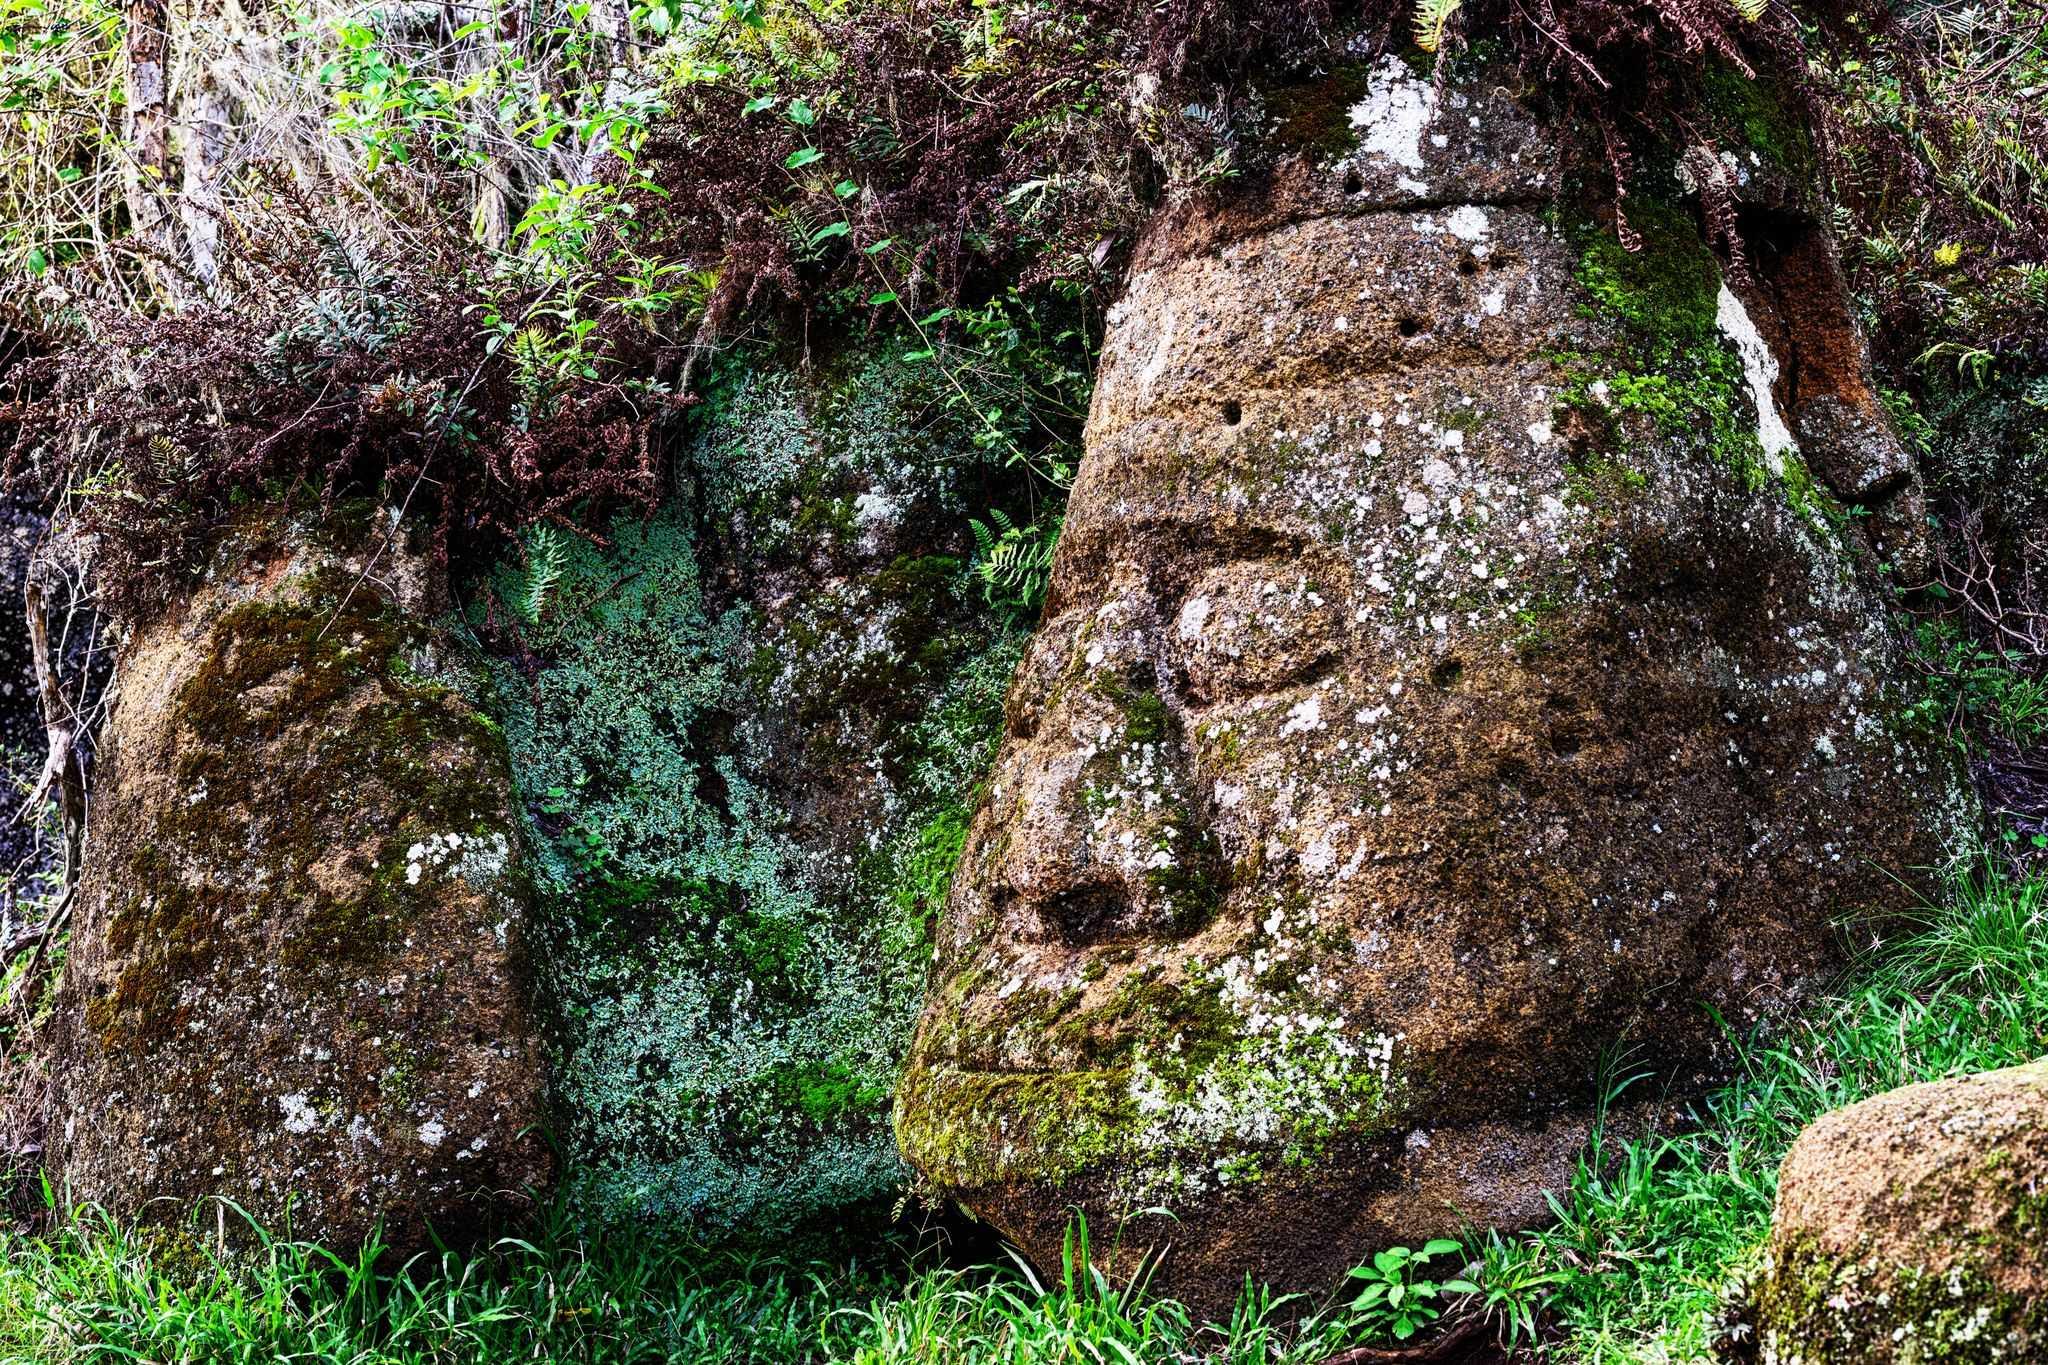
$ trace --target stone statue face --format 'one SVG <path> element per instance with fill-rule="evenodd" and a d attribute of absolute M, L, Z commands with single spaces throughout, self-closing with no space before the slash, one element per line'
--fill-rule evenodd
<path fill-rule="evenodd" d="M 1650 371 L 1629 328 L 1635 295 L 1602 285 L 1584 241 L 1551 226 L 1550 161 L 1526 123 L 1495 105 L 1434 109 L 1426 129 L 1378 128 L 1368 95 L 1359 158 L 1290 214 L 1176 224 L 1112 316 L 1081 479 L 1075 489 L 1045 622 L 1010 693 L 1008 736 L 956 882 L 897 1122 L 905 1153 L 939 1185 L 1043 1253 L 1076 1203 L 1101 1222 L 1165 1207 L 1190 1254 L 1174 1283 L 1234 1287 L 1244 1272 L 1315 1277 L 1374 1247 L 1476 1221 L 1529 1221 L 1585 1134 L 1606 1057 L 1623 1048 L 1684 1084 L 1712 1069 L 1715 1010 L 1736 1027 L 1754 1023 L 1834 959 L 1831 918 L 1898 897 L 1863 851 L 1896 850 L 1895 870 L 1930 864 L 1948 778 L 1886 720 L 1890 637 L 1865 546 L 1832 523 L 1781 418 L 1739 395 L 1773 392 L 1764 361 L 1723 340 L 1744 310 L 1696 242 L 1662 241 L 1683 335 Z M 1692 411 L 1720 414 L 1717 430 L 1685 430 Z"/>

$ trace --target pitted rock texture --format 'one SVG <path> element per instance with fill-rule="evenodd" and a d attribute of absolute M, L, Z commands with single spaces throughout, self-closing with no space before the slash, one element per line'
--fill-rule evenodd
<path fill-rule="evenodd" d="M 1770 1247 L 1748 1283 L 1741 1321 L 1729 1334 L 1729 1356 L 1774 1365 L 1889 1365 L 1893 1362 L 2021 1362 L 2048 1356 L 2048 1058 L 2024 1066 L 1910 1086 L 1826 1114 L 1803 1131 L 1782 1165 Z"/>
<path fill-rule="evenodd" d="M 390 523 L 363 510 L 350 533 L 252 523 L 229 537 L 206 581 L 173 616 L 140 629 L 125 647 L 93 799 L 86 865 L 54 1031 L 54 1165 L 75 1195 L 139 1217 L 177 1222 L 205 1195 L 231 1199 L 268 1226 L 346 1250 L 383 1219 L 387 1243 L 401 1252 L 496 1225 L 549 1183 L 551 1158 L 540 1136 L 542 1060 L 522 992 L 521 947 L 529 897 L 502 738 L 458 696 L 446 643 L 420 623 L 423 562 L 394 543 Z"/>
<path fill-rule="evenodd" d="M 1643 310 L 1601 283 L 1553 215 L 1558 147 L 1511 105 L 1453 94 L 1444 107 L 1396 67 L 1356 113 L 1362 147 L 1349 161 L 1280 176 L 1280 194 L 1163 224 L 1109 327 L 1088 436 L 1043 623 L 1007 699 L 1007 736 L 940 929 L 926 1010 L 898 1096 L 898 1141 L 927 1178 L 1049 1263 L 1074 1207 L 1129 1254 L 1171 1242 L 1161 1286 L 1217 1308 L 1251 1275 L 1318 1293 L 1375 1248 L 1478 1224 L 1536 1223 L 1587 1135 L 1603 1056 L 1624 1045 L 1680 1086 L 1714 1072 L 1712 1007 L 1737 1028 L 1785 1006 L 1837 961 L 1834 917 L 1910 898 L 1892 878 L 1937 864 L 1964 802 L 1948 763 L 1891 723 L 1897 649 L 1866 545 L 1846 537 L 1796 452 L 1758 445 L 1755 410 L 1722 450 L 1668 417 L 1666 379 L 1623 364 L 1624 322 Z M 1672 267 L 1689 345 L 1720 353 L 1713 258 L 1696 248 Z M 1731 347 L 1714 402 L 1749 393 Z"/>

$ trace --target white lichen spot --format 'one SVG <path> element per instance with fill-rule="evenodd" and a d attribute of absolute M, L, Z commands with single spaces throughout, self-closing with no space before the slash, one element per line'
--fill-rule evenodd
<path fill-rule="evenodd" d="M 1798 448 L 1776 405 L 1772 389 L 1779 375 L 1779 365 L 1739 299 L 1724 282 L 1718 292 L 1716 326 L 1736 346 L 1758 415 L 1758 436 L 1772 473 L 1784 474 L 1784 454 Z"/>
<path fill-rule="evenodd" d="M 1296 733 L 1312 732 L 1322 726 L 1319 696 L 1311 696 L 1290 708 L 1288 719 L 1280 731 L 1280 737 L 1285 738 Z"/>
<path fill-rule="evenodd" d="M 416 1136 L 423 1145 L 432 1148 L 437 1148 L 446 1137 L 446 1129 L 444 1124 L 438 1120 L 430 1120 L 417 1128 Z"/>
<path fill-rule="evenodd" d="M 1475 243 L 1485 240 L 1490 233 L 1490 221 L 1483 209 L 1472 205 L 1465 205 L 1453 210 L 1445 219 L 1445 227 L 1454 236 L 1469 243 Z"/>
<path fill-rule="evenodd" d="M 1359 134 L 1359 147 L 1363 153 L 1418 171 L 1424 168 L 1421 140 L 1434 112 L 1431 84 L 1415 77 L 1399 59 L 1389 55 L 1371 72 L 1368 95 L 1350 110 L 1350 121 Z"/>
<path fill-rule="evenodd" d="M 299 1093 L 281 1095 L 279 1102 L 284 1115 L 284 1126 L 287 1132 L 298 1134 L 308 1133 L 318 1126 L 318 1114 L 306 1095 Z"/>

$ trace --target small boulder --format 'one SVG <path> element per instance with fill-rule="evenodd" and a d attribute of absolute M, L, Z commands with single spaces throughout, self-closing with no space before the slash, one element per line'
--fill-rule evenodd
<path fill-rule="evenodd" d="M 167 618 L 139 626 L 121 653 L 118 693 L 104 731 L 74 933 L 53 1039 L 52 1162 L 73 1194 L 127 1216 L 175 1222 L 207 1195 L 231 1200 L 268 1227 L 342 1248 L 361 1243 L 380 1219 L 395 1249 L 493 1225 L 550 1182 L 551 1156 L 535 1130 L 543 1117 L 541 1055 L 521 987 L 521 940 L 530 893 L 502 738 L 455 690 L 451 650 L 422 620 L 424 560 L 405 552 L 389 522 L 363 515 L 351 532 L 252 522 L 229 537 L 206 580 Z"/>
<path fill-rule="evenodd" d="M 1886 1365 L 1890 1362 L 2016 1362 L 2048 1359 L 2048 1057 L 2027 1065 L 1901 1088 L 1824 1115 L 1802 1132 L 1783 1165 L 1770 1247 L 1744 1287 L 1726 1347 L 1729 1358 L 1782 1365 Z"/>

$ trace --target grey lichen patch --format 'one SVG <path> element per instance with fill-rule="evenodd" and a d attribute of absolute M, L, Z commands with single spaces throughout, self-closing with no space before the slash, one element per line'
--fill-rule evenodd
<path fill-rule="evenodd" d="M 1735 1358 L 1771 1365 L 2006 1365 L 2033 1360 L 2048 1338 L 2048 1298 L 2001 1289 L 1988 1272 L 1994 1262 L 1957 1263 L 1937 1272 L 1874 1255 L 1865 1258 L 1835 1256 L 1811 1240 L 1794 1240 L 1764 1252 L 1731 1291 L 1731 1322 L 1724 1326 Z"/>
<path fill-rule="evenodd" d="M 830 358 L 810 377 L 759 354 L 718 372 L 678 468 L 679 494 L 657 516 L 614 526 L 605 549 L 579 541 L 561 549 L 547 599 L 522 633 L 541 666 L 530 676 L 508 659 L 493 688 L 542 856 L 547 978 L 558 1028 L 554 1091 L 583 1206 L 598 1220 L 648 1219 L 709 1232 L 774 1229 L 896 1189 L 904 1174 L 889 1133 L 890 1092 L 921 997 L 932 923 L 945 899 L 1022 637 L 984 607 L 966 570 L 966 510 L 957 485 L 976 458 L 969 433 L 947 413 L 937 374 L 877 352 Z M 518 601 L 531 571 L 506 565 L 496 591 Z"/>

